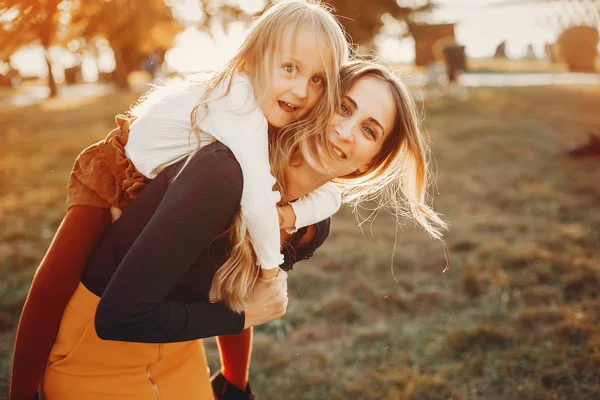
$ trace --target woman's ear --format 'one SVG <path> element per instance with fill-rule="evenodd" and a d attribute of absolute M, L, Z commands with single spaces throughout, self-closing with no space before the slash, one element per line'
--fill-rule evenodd
<path fill-rule="evenodd" d="M 345 176 L 346 177 L 350 178 L 352 177 L 356 177 L 360 176 L 369 170 L 369 166 L 367 165 L 360 167 L 354 171 Z"/>

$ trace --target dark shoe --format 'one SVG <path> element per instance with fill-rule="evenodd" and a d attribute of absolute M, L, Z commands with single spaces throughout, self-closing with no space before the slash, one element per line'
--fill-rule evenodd
<path fill-rule="evenodd" d="M 220 400 L 255 400 L 255 397 L 250 388 L 250 384 L 248 384 L 245 391 L 230 383 L 220 372 L 211 378 L 212 387 L 216 397 Z"/>
<path fill-rule="evenodd" d="M 580 145 L 572 146 L 567 149 L 567 154 L 572 157 L 598 156 L 600 156 L 600 137 L 594 134 L 590 134 L 589 138 L 588 143 Z"/>

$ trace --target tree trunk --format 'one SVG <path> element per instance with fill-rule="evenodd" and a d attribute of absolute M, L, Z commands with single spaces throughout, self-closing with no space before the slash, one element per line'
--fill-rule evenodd
<path fill-rule="evenodd" d="M 125 91 L 129 91 L 130 87 L 127 79 L 129 71 L 127 66 L 123 58 L 120 50 L 114 50 L 115 57 L 115 69 L 113 77 L 114 77 L 113 81 L 116 86 L 121 90 Z"/>
<path fill-rule="evenodd" d="M 52 66 L 48 52 L 48 49 L 45 49 L 45 57 L 48 70 L 48 86 L 50 91 L 49 98 L 52 98 L 57 96 L 58 92 L 57 90 L 57 86 L 52 72 Z"/>

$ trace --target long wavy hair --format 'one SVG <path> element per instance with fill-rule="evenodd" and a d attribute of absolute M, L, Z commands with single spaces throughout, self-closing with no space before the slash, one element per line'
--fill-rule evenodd
<path fill-rule="evenodd" d="M 162 101 L 169 95 L 183 90 L 191 84 L 205 86 L 204 94 L 192 111 L 190 116 L 192 129 L 190 134 L 195 136 L 197 147 L 190 139 L 190 152 L 175 179 L 201 147 L 203 133 L 199 126 L 198 113 L 203 119 L 211 101 L 223 98 L 229 93 L 234 75 L 244 73 L 249 77 L 258 105 L 266 93 L 272 73 L 271 68 L 275 52 L 281 41 L 291 32 L 293 45 L 300 30 L 306 29 L 314 33 L 319 40 L 315 44 L 315 50 L 324 64 L 326 85 L 321 98 L 309 113 L 310 117 L 298 120 L 279 130 L 268 133 L 271 141 L 275 136 L 276 147 L 286 155 L 291 156 L 293 152 L 290 143 L 301 142 L 322 135 L 331 116 L 338 108 L 341 101 L 341 88 L 339 70 L 349 57 L 349 45 L 343 29 L 328 7 L 317 0 L 282 0 L 269 7 L 251 26 L 246 38 L 237 52 L 221 69 L 207 79 L 195 75 L 183 80 L 174 80 L 165 85 L 157 87 L 143 95 L 128 113 L 137 118 L 149 112 L 154 105 Z M 228 232 L 232 248 L 228 258 L 215 274 L 209 294 L 210 302 L 224 301 L 233 311 L 241 312 L 246 308 L 247 298 L 255 283 L 259 273 L 253 245 L 245 224 L 238 209 Z M 277 157 L 272 171 L 281 171 L 286 162 Z"/>
<path fill-rule="evenodd" d="M 357 172 L 332 179 L 342 190 L 344 204 L 351 206 L 356 214 L 367 203 L 376 205 L 369 209 L 372 215 L 383 209 L 398 217 L 410 218 L 419 224 L 432 238 L 441 239 L 443 230 L 447 229 L 447 225 L 433 209 L 430 204 L 431 198 L 427 193 L 433 177 L 429 167 L 430 151 L 421 123 L 416 104 L 409 90 L 399 77 L 384 65 L 365 59 L 355 59 L 343 65 L 340 71 L 341 95 L 346 94 L 359 79 L 367 77 L 373 77 L 386 84 L 394 100 L 396 116 L 392 130 L 386 138 L 379 153 L 375 156 L 363 173 Z M 300 158 L 300 148 L 310 151 L 315 148 L 314 143 L 317 139 L 331 157 L 341 160 L 331 147 L 324 130 L 318 135 L 308 135 L 301 131 L 306 126 L 317 120 L 318 116 L 309 114 L 300 126 L 295 126 L 299 131 L 293 132 L 288 128 L 275 135 L 271 135 L 271 164 L 273 173 L 285 193 L 285 184 L 282 171 L 287 162 Z"/>
<path fill-rule="evenodd" d="M 326 86 L 321 99 L 310 112 L 311 118 L 309 124 L 304 118 L 289 125 L 280 131 L 290 135 L 297 133 L 296 140 L 306 140 L 310 137 L 319 136 L 325 129 L 330 117 L 341 102 L 340 78 L 339 71 L 343 63 L 347 61 L 349 53 L 348 41 L 341 26 L 331 13 L 331 9 L 316 1 L 296 1 L 279 1 L 265 11 L 253 24 L 246 38 L 235 56 L 206 83 L 207 89 L 203 98 L 192 111 L 191 118 L 193 131 L 200 143 L 200 131 L 196 117 L 200 107 L 207 107 L 209 95 L 225 87 L 220 98 L 227 95 L 234 75 L 241 72 L 248 75 L 252 84 L 258 105 L 266 93 L 272 73 L 271 69 L 274 53 L 282 39 L 292 32 L 292 45 L 296 40 L 299 29 L 309 29 L 319 40 L 314 46 L 325 67 Z M 209 297 L 212 302 L 223 301 L 234 311 L 240 312 L 246 308 L 248 296 L 254 285 L 259 274 L 259 269 L 250 236 L 238 210 L 235 216 L 229 232 L 232 249 L 228 259 L 217 271 L 212 282 Z M 273 170 L 280 170 L 284 164 L 276 164 Z M 197 148 L 186 161 L 184 168 L 195 153 Z"/>
<path fill-rule="evenodd" d="M 431 199 L 427 192 L 432 179 L 429 164 L 430 151 L 422 129 L 418 109 L 410 92 L 398 77 L 385 66 L 366 60 L 353 60 L 343 65 L 340 71 L 341 88 L 340 95 L 346 94 L 359 79 L 366 77 L 375 77 L 386 84 L 394 98 L 395 110 L 394 128 L 386 138 L 380 151 L 373 159 L 366 171 L 332 179 L 342 190 L 344 202 L 356 211 L 363 203 L 376 201 L 376 205 L 372 212 L 384 209 L 397 217 L 410 217 L 434 238 L 441 239 L 443 230 L 447 229 L 447 225 L 429 204 Z M 315 108 L 301 121 L 278 131 L 271 131 L 269 135 L 271 171 L 278 181 L 279 191 L 285 192 L 285 183 L 284 172 L 287 165 L 301 157 L 301 146 L 306 143 L 320 141 L 323 147 L 329 151 L 332 157 L 338 157 L 326 139 L 326 127 L 317 133 L 310 124 L 321 126 L 323 116 Z M 242 220 L 238 212 L 230 231 L 230 239 L 234 247 L 226 269 L 221 268 L 220 272 L 233 274 L 235 270 L 244 271 L 247 267 L 256 265 L 256 259 Z M 228 281 L 226 276 L 215 276 L 211 292 L 211 299 L 216 300 L 226 298 L 218 293 Z M 235 283 L 248 285 L 250 291 L 259 271 L 255 268 L 251 278 Z M 333 111 L 325 120 L 329 121 L 333 115 Z M 231 294 L 237 289 L 231 286 Z M 240 296 L 241 304 L 245 304 Z"/>
<path fill-rule="evenodd" d="M 396 108 L 396 116 L 393 129 L 384 142 L 381 150 L 371 162 L 368 169 L 363 173 L 356 173 L 333 180 L 342 189 L 344 203 L 353 206 L 355 213 L 364 202 L 376 201 L 377 206 L 369 210 L 373 213 L 384 209 L 396 216 L 413 219 L 433 238 L 441 239 L 443 230 L 447 230 L 447 225 L 433 209 L 428 191 L 433 176 L 430 170 L 430 149 L 427 142 L 415 102 L 406 85 L 391 71 L 383 65 L 367 60 L 355 60 L 344 65 L 341 72 L 342 93 L 346 93 L 358 80 L 364 77 L 373 77 L 386 84 L 393 97 Z M 338 157 L 334 152 L 333 157 Z"/>

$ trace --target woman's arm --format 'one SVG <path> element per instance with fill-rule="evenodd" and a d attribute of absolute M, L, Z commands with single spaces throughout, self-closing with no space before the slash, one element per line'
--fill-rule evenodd
<path fill-rule="evenodd" d="M 125 256 L 101 297 L 95 320 L 97 335 L 103 339 L 155 343 L 179 342 L 224 334 L 240 333 L 244 326 L 244 316 L 233 312 L 223 304 L 206 302 L 190 303 L 168 300 L 167 296 L 183 277 L 203 249 L 219 234 L 228 228 L 232 217 L 239 206 L 243 182 L 239 165 L 229 151 L 222 149 L 211 151 L 207 149 L 196 155 L 175 181 L 170 184 L 152 217 Z"/>

